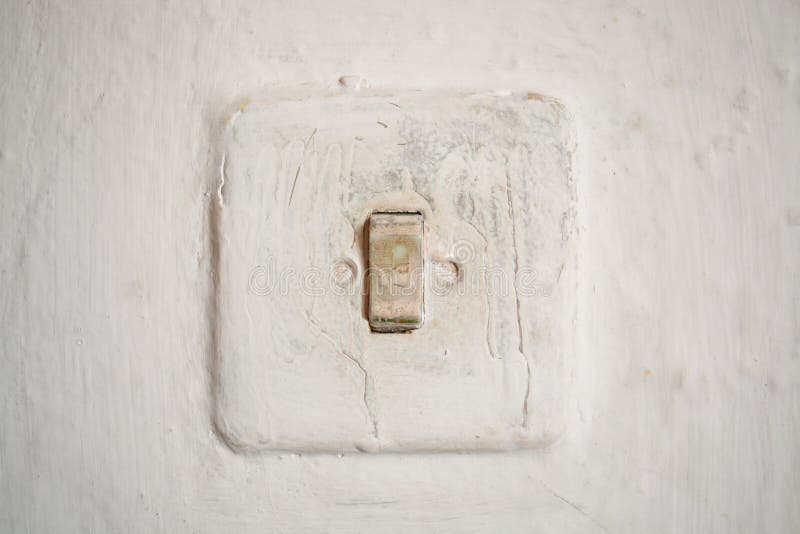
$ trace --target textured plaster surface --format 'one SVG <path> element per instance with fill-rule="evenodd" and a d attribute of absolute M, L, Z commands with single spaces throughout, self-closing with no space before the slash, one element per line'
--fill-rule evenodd
<path fill-rule="evenodd" d="M 0 8 L 0 532 L 372 532 L 793 533 L 800 528 L 800 155 L 795 134 L 800 117 L 800 6 L 790 1 L 564 2 L 182 2 L 6 2 Z M 217 434 L 212 421 L 212 339 L 208 304 L 213 286 L 211 205 L 216 201 L 219 170 L 214 154 L 230 104 L 279 87 L 292 91 L 304 83 L 336 89 L 342 75 L 363 75 L 375 89 L 536 92 L 557 97 L 575 117 L 579 246 L 575 364 L 570 376 L 567 432 L 547 450 L 497 453 L 429 454 L 235 454 Z"/>
<path fill-rule="evenodd" d="M 571 168 L 573 144 L 569 118 L 562 105 L 537 95 L 435 94 L 381 95 L 345 89 L 332 94 L 246 104 L 227 121 L 217 202 L 213 206 L 216 238 L 212 263 L 219 274 L 214 293 L 214 379 L 215 424 L 235 450 L 342 451 L 398 452 L 538 448 L 552 444 L 564 433 L 568 362 L 572 361 L 575 330 L 575 192 Z M 424 325 L 411 334 L 381 334 L 370 331 L 365 286 L 380 282 L 367 257 L 366 221 L 372 211 L 414 210 L 425 223 Z M 353 267 L 352 283 L 343 288 L 332 283 L 333 268 L 343 260 Z M 455 265 L 458 280 L 446 286 L 431 265 Z"/>

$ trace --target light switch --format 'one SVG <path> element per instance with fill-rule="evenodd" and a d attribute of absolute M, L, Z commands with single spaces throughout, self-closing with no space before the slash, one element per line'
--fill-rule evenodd
<path fill-rule="evenodd" d="M 218 251 L 213 260 L 215 313 L 209 338 L 214 340 L 214 415 L 216 429 L 233 450 L 249 454 L 261 451 L 429 453 L 433 451 L 499 451 L 548 447 L 562 435 L 568 423 L 574 351 L 577 275 L 572 120 L 561 103 L 536 94 L 372 93 L 366 88 L 337 95 L 309 91 L 269 92 L 264 100 L 236 106 L 216 149 L 223 158 L 214 220 Z"/>
<path fill-rule="evenodd" d="M 369 218 L 369 267 L 368 272 L 369 294 L 369 323 L 372 330 L 378 332 L 401 332 L 417 329 L 422 325 L 424 318 L 424 281 L 423 242 L 424 226 L 422 214 L 414 212 L 399 212 L 395 213 L 375 212 Z"/>

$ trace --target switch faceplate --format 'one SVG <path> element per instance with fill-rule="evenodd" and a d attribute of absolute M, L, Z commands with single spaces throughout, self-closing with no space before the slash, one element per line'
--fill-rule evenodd
<path fill-rule="evenodd" d="M 218 250 L 212 268 L 219 280 L 214 287 L 214 411 L 217 430 L 234 451 L 257 451 L 400 452 L 529 449 L 547 446 L 564 433 L 576 308 L 575 213 L 571 123 L 561 104 L 533 93 L 468 95 L 450 93 L 299 95 L 294 91 L 243 105 L 228 121 L 220 150 L 221 183 L 214 218 Z"/>
<path fill-rule="evenodd" d="M 417 329 L 423 324 L 424 312 L 423 217 L 418 213 L 385 213 L 375 212 L 370 217 L 368 242 L 369 323 L 372 330 L 378 332 L 402 332 Z"/>

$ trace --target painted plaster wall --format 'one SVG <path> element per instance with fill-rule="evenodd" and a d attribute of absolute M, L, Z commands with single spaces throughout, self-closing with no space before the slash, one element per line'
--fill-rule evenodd
<path fill-rule="evenodd" d="M 0 11 L 0 532 L 518 531 L 523 532 L 796 532 L 800 525 L 800 159 L 795 133 L 800 120 L 800 6 L 792 2 L 379 2 L 4 2 Z M 381 88 L 533 91 L 558 97 L 575 116 L 578 141 L 576 167 L 580 231 L 575 370 L 570 380 L 569 431 L 545 452 L 452 455 L 236 455 L 215 435 L 210 420 L 209 332 L 206 307 L 210 285 L 208 211 L 217 180 L 210 155 L 215 129 L 234 103 L 272 88 L 308 83 L 333 86 L 346 74 L 359 74 Z"/>

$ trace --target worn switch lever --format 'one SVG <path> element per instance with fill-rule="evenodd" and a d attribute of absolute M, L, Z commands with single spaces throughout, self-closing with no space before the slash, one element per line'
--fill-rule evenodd
<path fill-rule="evenodd" d="M 422 215 L 417 212 L 375 212 L 370 215 L 369 225 L 368 252 L 369 264 L 368 274 L 369 292 L 369 307 L 368 316 L 371 329 L 376 332 L 402 332 L 416 329 L 422 326 L 424 318 L 424 268 L 423 249 L 424 223 Z"/>

